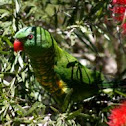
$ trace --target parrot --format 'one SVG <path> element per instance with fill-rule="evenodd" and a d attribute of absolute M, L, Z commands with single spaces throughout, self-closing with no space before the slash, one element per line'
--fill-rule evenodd
<path fill-rule="evenodd" d="M 16 52 L 20 51 L 24 51 L 29 58 L 31 62 L 31 65 L 35 74 L 36 80 L 43 86 L 45 90 L 47 90 L 58 104 L 62 105 L 68 96 L 70 100 L 74 102 L 80 101 L 84 99 L 89 98 L 97 94 L 98 94 L 99 90 L 103 87 L 104 78 L 103 73 L 102 75 L 100 71 L 92 70 L 81 64 L 76 58 L 66 51 L 60 48 L 60 47 L 55 40 L 51 33 L 41 27 L 29 26 L 31 27 L 26 27 L 21 29 L 15 34 L 14 39 L 14 51 Z"/>

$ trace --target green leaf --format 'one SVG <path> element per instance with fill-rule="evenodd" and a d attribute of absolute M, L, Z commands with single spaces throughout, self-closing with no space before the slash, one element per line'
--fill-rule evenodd
<path fill-rule="evenodd" d="M 27 112 L 26 114 L 25 112 L 23 116 L 27 116 L 33 113 L 38 107 L 45 108 L 45 106 L 40 102 L 35 102 L 32 106 Z"/>

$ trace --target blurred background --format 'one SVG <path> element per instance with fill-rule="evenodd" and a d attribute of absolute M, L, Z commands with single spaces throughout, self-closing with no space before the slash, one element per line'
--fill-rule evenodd
<path fill-rule="evenodd" d="M 120 90 L 111 94 L 102 94 L 90 100 L 90 98 L 82 103 L 77 103 L 72 106 L 66 113 L 61 113 L 55 106 L 55 102 L 47 92 L 36 82 L 32 68 L 30 64 L 30 60 L 25 56 L 24 52 L 16 53 L 13 50 L 13 46 L 14 36 L 17 31 L 22 28 L 28 26 L 40 26 L 48 30 L 54 37 L 61 48 L 66 50 L 74 56 L 84 65 L 91 69 L 96 69 L 102 72 L 106 77 L 109 81 L 114 79 L 114 81 L 120 82 L 121 79 L 125 84 L 126 66 L 126 49 L 125 34 L 122 34 L 121 28 L 116 26 L 118 22 L 113 21 L 111 7 L 112 9 L 111 0 L 42 0 L 0 0 L 0 125 L 11 125 L 16 126 L 21 125 L 27 125 L 34 126 L 34 125 L 45 126 L 107 126 L 108 117 L 110 108 L 114 105 L 118 103 L 120 99 L 124 99 L 126 95 L 122 90 Z M 82 107 L 84 108 L 83 113 L 79 111 Z"/>

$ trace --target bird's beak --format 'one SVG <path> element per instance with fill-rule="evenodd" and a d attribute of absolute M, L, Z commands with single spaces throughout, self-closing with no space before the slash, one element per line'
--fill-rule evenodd
<path fill-rule="evenodd" d="M 14 47 L 14 51 L 16 52 L 24 50 L 23 49 L 23 43 L 17 39 L 16 38 L 13 45 Z"/>

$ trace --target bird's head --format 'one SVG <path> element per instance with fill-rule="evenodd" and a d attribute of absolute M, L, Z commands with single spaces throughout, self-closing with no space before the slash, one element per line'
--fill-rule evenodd
<path fill-rule="evenodd" d="M 17 51 L 15 52 L 22 50 L 23 50 L 28 53 L 32 53 L 36 54 L 41 53 L 41 52 L 51 48 L 54 44 L 53 40 L 54 42 L 54 40 L 52 36 L 51 36 L 49 32 L 40 27 L 28 27 L 24 28 L 20 30 L 15 34 L 14 39 L 15 37 L 14 46 L 14 51 Z"/>

